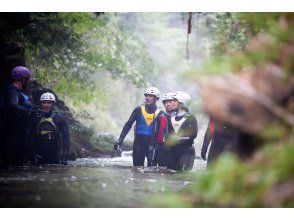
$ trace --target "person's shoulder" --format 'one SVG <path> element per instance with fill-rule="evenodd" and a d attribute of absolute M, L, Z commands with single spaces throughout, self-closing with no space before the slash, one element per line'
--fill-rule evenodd
<path fill-rule="evenodd" d="M 19 94 L 20 93 L 19 90 L 18 91 L 15 87 L 9 86 L 8 85 L 6 92 L 8 95 L 11 94 Z"/>
<path fill-rule="evenodd" d="M 140 111 L 141 111 L 141 109 L 142 105 L 135 107 L 133 111 L 135 112 Z"/>
<path fill-rule="evenodd" d="M 166 113 L 162 108 L 157 106 L 156 109 L 156 111 L 159 111 L 159 114 L 164 114 L 162 113 L 166 114 Z"/>
<path fill-rule="evenodd" d="M 160 109 L 160 111 L 159 115 L 162 117 L 167 117 L 168 116 L 166 112 L 164 110 Z"/>
<path fill-rule="evenodd" d="M 196 120 L 196 116 L 194 114 L 188 113 L 187 118 L 187 119 L 195 121 L 193 120 Z"/>
<path fill-rule="evenodd" d="M 5 86 L 6 88 L 6 90 L 14 89 L 15 87 L 11 84 L 13 83 L 10 83 Z"/>
<path fill-rule="evenodd" d="M 32 116 L 31 121 L 32 121 L 32 125 L 38 124 L 40 122 L 42 117 L 40 116 Z"/>
<path fill-rule="evenodd" d="M 64 115 L 63 115 L 59 112 L 58 111 L 54 111 L 51 116 L 53 118 L 56 120 L 61 121 L 66 121 Z"/>
<path fill-rule="evenodd" d="M 66 118 L 66 117 L 59 112 L 54 112 L 53 121 L 57 126 L 57 127 L 62 128 L 67 127 L 68 125 Z"/>

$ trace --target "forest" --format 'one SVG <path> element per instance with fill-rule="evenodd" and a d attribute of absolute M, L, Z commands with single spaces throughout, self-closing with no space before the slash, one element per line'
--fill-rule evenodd
<path fill-rule="evenodd" d="M 58 96 L 57 109 L 65 115 L 70 127 L 71 144 L 70 159 L 103 157 L 110 158 L 114 157 L 113 145 L 134 107 L 138 106 L 144 102 L 143 90 L 150 86 L 158 87 L 162 93 L 181 90 L 187 92 L 192 96 L 191 112 L 196 116 L 199 130 L 197 138 L 194 143 L 197 157 L 200 151 L 209 117 L 232 127 L 238 134 L 238 146 L 225 153 L 204 172 L 193 173 L 189 184 L 177 193 L 169 192 L 149 197 L 147 207 L 294 207 L 294 160 L 293 136 L 294 120 L 294 13 L 209 13 L 199 12 L 167 13 L 112 13 L 108 12 L 90 13 L 83 12 L 71 13 L 63 12 L 31 13 L 14 13 L 0 13 L 0 38 L 1 94 L 5 89 L 11 69 L 17 65 L 27 66 L 32 72 L 32 78 L 29 88 L 29 93 L 36 98 L 42 88 L 50 89 Z M 122 149 L 130 150 L 132 145 L 132 134 L 129 135 Z M 1 111 L 1 128 L 3 119 Z"/>

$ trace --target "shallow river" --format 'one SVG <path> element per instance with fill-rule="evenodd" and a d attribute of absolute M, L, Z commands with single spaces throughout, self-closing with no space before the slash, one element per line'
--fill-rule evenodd
<path fill-rule="evenodd" d="M 163 170 L 144 168 L 136 168 L 132 166 L 132 158 L 128 156 L 115 158 L 79 159 L 75 161 L 70 161 L 68 166 L 50 165 L 39 167 L 23 167 L 0 169 L 0 206 L 3 207 L 146 207 L 149 196 L 170 190 L 177 192 L 190 183 L 191 173 L 196 172 L 202 172 L 206 170 L 206 163 L 196 158 L 192 171 L 185 173 L 180 173 L 169 170 Z"/>

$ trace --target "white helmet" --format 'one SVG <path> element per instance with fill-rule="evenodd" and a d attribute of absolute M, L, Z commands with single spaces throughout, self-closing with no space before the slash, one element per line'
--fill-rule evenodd
<path fill-rule="evenodd" d="M 190 104 L 191 98 L 189 94 L 181 91 L 177 91 L 179 92 L 175 92 L 173 95 L 173 98 L 178 100 L 181 103 L 183 103 L 184 107 L 188 108 L 189 104 Z"/>
<path fill-rule="evenodd" d="M 162 102 L 169 100 L 173 100 L 173 94 L 175 93 L 166 93 L 163 95 L 163 98 Z"/>
<path fill-rule="evenodd" d="M 54 94 L 47 92 L 45 93 L 43 93 L 40 98 L 40 101 L 51 101 L 56 102 L 56 100 Z"/>
<path fill-rule="evenodd" d="M 155 87 L 150 87 L 146 89 L 144 93 L 144 95 L 149 95 L 147 94 L 152 95 L 153 95 L 157 97 L 158 98 L 160 98 L 160 93 L 159 89 L 158 89 Z"/>

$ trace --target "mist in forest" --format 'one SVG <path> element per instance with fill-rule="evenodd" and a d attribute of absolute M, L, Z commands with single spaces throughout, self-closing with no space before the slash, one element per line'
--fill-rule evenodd
<path fill-rule="evenodd" d="M 150 55 L 158 67 L 158 71 L 155 77 L 153 76 L 148 78 L 148 85 L 158 87 L 160 90 L 162 95 L 167 92 L 184 91 L 189 93 L 192 99 L 190 107 L 190 111 L 197 117 L 200 128 L 207 123 L 207 119 L 203 115 L 198 85 L 194 82 L 189 82 L 182 74 L 194 67 L 200 66 L 203 61 L 209 58 L 209 47 L 207 40 L 199 27 L 193 27 L 192 33 L 190 33 L 187 40 L 187 20 L 185 17 L 185 13 L 117 13 L 118 17 L 123 24 L 133 30 L 135 34 L 140 38 L 147 48 Z M 137 95 L 138 99 L 134 101 L 136 106 L 144 102 L 143 89 L 139 89 Z M 197 17 L 199 26 L 204 20 L 204 15 Z M 123 116 L 119 124 L 123 125 L 128 116 Z M 158 105 L 164 109 L 161 100 L 159 100 Z"/>

